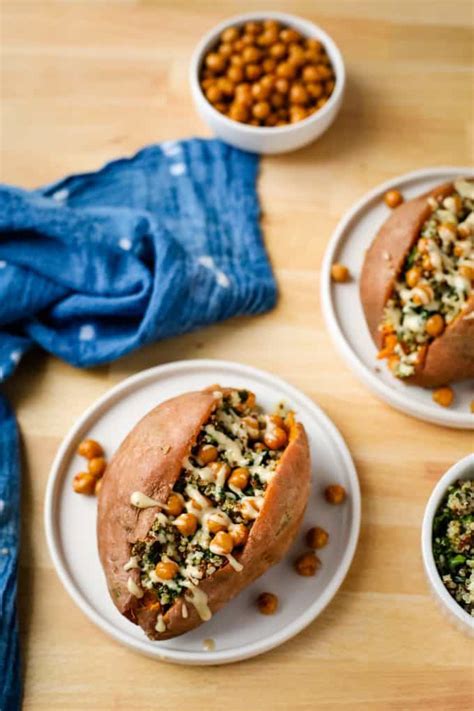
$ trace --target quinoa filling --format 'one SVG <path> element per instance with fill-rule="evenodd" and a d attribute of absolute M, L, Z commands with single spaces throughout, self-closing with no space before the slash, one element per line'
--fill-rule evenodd
<path fill-rule="evenodd" d="M 380 330 L 383 334 L 383 347 L 377 357 L 387 359 L 389 367 L 396 376 L 403 378 L 413 375 L 417 367 L 423 364 L 427 349 L 431 342 L 442 334 L 445 328 L 461 315 L 472 293 L 474 277 L 474 182 L 461 179 L 455 182 L 453 193 L 443 199 L 428 198 L 431 214 L 422 227 L 417 241 L 408 255 L 385 308 Z"/>
<path fill-rule="evenodd" d="M 466 480 L 457 482 L 448 489 L 445 499 L 440 506 L 434 519 L 433 528 L 433 552 L 436 565 L 441 578 L 447 590 L 460 606 L 470 615 L 474 617 L 474 480 Z"/>
<path fill-rule="evenodd" d="M 146 538 L 135 543 L 126 569 L 138 568 L 140 572 L 140 587 L 134 592 L 144 606 L 159 604 L 161 618 L 180 595 L 196 589 L 200 582 L 228 563 L 237 571 L 243 569 L 238 559 L 263 504 L 266 491 L 288 442 L 289 430 L 294 421 L 293 414 L 280 410 L 281 414 L 267 415 L 256 405 L 255 396 L 247 390 L 225 390 L 213 393 L 219 400 L 218 406 L 202 428 L 190 453 L 183 461 L 181 473 L 166 504 L 156 516 Z M 132 504 L 141 507 L 153 505 L 153 500 L 136 491 L 131 498 Z M 145 498 L 145 504 L 140 504 L 140 497 Z"/>

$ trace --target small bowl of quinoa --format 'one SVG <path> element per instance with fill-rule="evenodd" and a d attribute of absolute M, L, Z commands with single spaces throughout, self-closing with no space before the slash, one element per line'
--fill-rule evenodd
<path fill-rule="evenodd" d="M 422 553 L 426 574 L 435 597 L 443 610 L 459 629 L 474 637 L 474 454 L 470 454 L 450 468 L 441 478 L 431 495 L 426 508 L 422 526 Z"/>

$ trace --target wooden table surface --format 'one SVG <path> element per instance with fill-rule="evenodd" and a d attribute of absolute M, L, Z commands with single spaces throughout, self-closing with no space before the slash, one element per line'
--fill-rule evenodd
<path fill-rule="evenodd" d="M 375 399 L 343 365 L 324 328 L 318 296 L 319 271 L 325 246 L 341 214 L 370 187 L 397 174 L 427 166 L 465 164 L 472 159 L 472 4 L 467 0 L 317 0 L 297 0 L 277 3 L 233 1 L 105 2 L 8 0 L 2 4 L 2 180 L 28 187 L 51 181 L 67 173 L 95 169 L 105 161 L 161 140 L 209 133 L 194 111 L 186 82 L 191 50 L 205 31 L 230 14 L 263 7 L 292 11 L 316 21 L 333 36 L 347 59 L 348 95 L 336 125 L 314 145 L 290 155 L 263 159 L 260 182 L 265 238 L 282 294 L 277 308 L 266 316 L 232 321 L 143 349 L 109 366 L 80 371 L 39 353 L 29 355 L 5 390 L 17 411 L 24 441 L 23 502 L 23 543 L 20 579 L 20 612 L 25 672 L 25 709 L 190 709 L 197 711 L 368 709 L 467 709 L 473 702 L 472 645 L 441 616 L 429 595 L 422 568 L 419 538 L 424 505 L 439 475 L 473 448 L 472 433 L 439 428 L 404 416 Z M 122 648 L 99 630 L 77 609 L 57 579 L 47 552 L 42 520 L 43 499 L 50 465 L 62 437 L 87 406 L 118 381 L 142 369 L 177 359 L 197 357 L 234 359 L 274 372 L 303 390 L 327 412 L 345 437 L 357 465 L 363 497 L 361 538 L 352 568 L 337 597 L 317 620 L 293 640 L 259 658 L 220 668 L 177 667 L 145 658 Z"/>

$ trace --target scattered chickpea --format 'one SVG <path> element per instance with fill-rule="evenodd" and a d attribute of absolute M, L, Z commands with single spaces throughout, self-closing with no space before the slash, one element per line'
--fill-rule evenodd
<path fill-rule="evenodd" d="M 393 189 L 386 192 L 384 196 L 384 200 L 386 204 L 389 208 L 393 209 L 400 205 L 404 200 L 402 194 L 397 190 Z"/>
<path fill-rule="evenodd" d="M 440 314 L 434 314 L 428 318 L 425 325 L 425 329 L 428 334 L 433 337 L 438 337 L 443 333 L 445 326 L 444 317 Z"/>
<path fill-rule="evenodd" d="M 296 571 L 299 575 L 307 577 L 314 576 L 321 564 L 319 559 L 314 552 L 306 552 L 301 555 L 296 559 L 295 563 L 295 567 Z"/>
<path fill-rule="evenodd" d="M 214 537 L 210 545 L 211 551 L 223 555 L 229 554 L 233 551 L 234 543 L 232 536 L 228 533 L 223 531 L 219 531 Z"/>
<path fill-rule="evenodd" d="M 170 580 L 174 578 L 177 574 L 179 570 L 178 564 L 173 561 L 160 561 L 155 568 L 155 572 L 158 578 L 165 580 Z"/>
<path fill-rule="evenodd" d="M 441 387 L 433 391 L 432 397 L 433 401 L 443 407 L 450 407 L 453 402 L 454 398 L 454 393 L 451 387 L 447 386 L 445 387 Z"/>
<path fill-rule="evenodd" d="M 247 468 L 243 467 L 238 468 L 234 469 L 227 481 L 228 485 L 232 486 L 238 489 L 242 490 L 246 488 L 248 484 L 249 478 L 249 472 Z"/>
<path fill-rule="evenodd" d="M 344 502 L 347 496 L 346 491 L 344 487 L 338 484 L 334 484 L 326 487 L 324 494 L 327 502 L 334 505 L 338 505 Z"/>
<path fill-rule="evenodd" d="M 338 263 L 334 263 L 331 267 L 331 276 L 332 280 L 338 283 L 344 283 L 350 280 L 350 274 L 348 269 L 345 265 Z"/>
<path fill-rule="evenodd" d="M 98 478 L 102 477 L 105 471 L 107 463 L 104 457 L 96 457 L 89 460 L 88 463 L 88 469 L 89 473 L 93 475 L 94 477 Z"/>
<path fill-rule="evenodd" d="M 78 447 L 78 454 L 83 457 L 89 460 L 94 458 L 101 457 L 105 454 L 102 447 L 97 441 L 90 439 L 86 439 L 81 442 Z"/>
<path fill-rule="evenodd" d="M 459 268 L 459 274 L 464 277 L 472 281 L 474 280 L 474 267 L 467 265 L 461 265 Z"/>
<path fill-rule="evenodd" d="M 231 527 L 229 531 L 233 541 L 234 546 L 241 546 L 245 544 L 248 538 L 248 529 L 245 525 L 241 523 L 242 524 L 235 524 Z"/>
<path fill-rule="evenodd" d="M 74 476 L 73 483 L 73 488 L 75 492 L 80 494 L 91 495 L 94 493 L 96 482 L 96 478 L 91 474 L 87 472 L 80 472 Z"/>
<path fill-rule="evenodd" d="M 212 462 L 216 460 L 218 456 L 218 451 L 216 447 L 212 445 L 208 444 L 203 444 L 199 449 L 196 457 L 197 461 L 201 466 L 205 466 Z"/>
<path fill-rule="evenodd" d="M 258 596 L 257 601 L 257 606 L 260 613 L 266 615 L 274 615 L 278 608 L 278 600 L 277 596 L 272 593 L 267 592 L 263 592 Z"/>
<path fill-rule="evenodd" d="M 329 534 L 323 529 L 319 527 L 314 527 L 309 529 L 306 535 L 306 542 L 308 546 L 313 549 L 320 549 L 326 546 L 328 542 L 329 538 Z"/>
<path fill-rule="evenodd" d="M 182 495 L 178 493 L 172 492 L 169 497 L 166 505 L 167 511 L 170 515 L 175 517 L 182 513 L 184 509 L 184 500 Z"/>
<path fill-rule="evenodd" d="M 207 528 L 211 533 L 216 534 L 221 531 L 225 531 L 227 527 L 223 522 L 218 520 L 211 517 L 207 521 Z"/>
<path fill-rule="evenodd" d="M 95 495 L 98 496 L 101 490 L 103 483 L 103 477 L 96 479 L 95 483 L 94 492 Z"/>
<path fill-rule="evenodd" d="M 183 536 L 189 536 L 194 535 L 197 529 L 198 521 L 197 517 L 191 513 L 183 513 L 177 517 L 173 523 L 178 529 Z"/>
<path fill-rule="evenodd" d="M 288 440 L 288 436 L 285 430 L 281 427 L 272 427 L 266 431 L 263 437 L 263 441 L 268 448 L 274 450 L 281 449 L 287 445 Z"/>
<path fill-rule="evenodd" d="M 414 288 L 420 279 L 422 275 L 420 268 L 415 266 L 411 268 L 407 271 L 405 276 L 405 280 L 407 284 L 410 288 Z"/>

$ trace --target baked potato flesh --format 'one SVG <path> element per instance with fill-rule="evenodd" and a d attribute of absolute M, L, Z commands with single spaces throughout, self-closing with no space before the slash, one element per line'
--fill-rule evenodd
<path fill-rule="evenodd" d="M 121 612 L 141 626 L 151 639 L 165 639 L 187 631 L 210 618 L 212 614 L 272 564 L 278 562 L 295 536 L 308 499 L 310 473 L 308 444 L 304 430 L 290 411 L 267 416 L 256 404 L 254 394 L 246 390 L 225 389 L 214 386 L 203 393 L 212 392 L 213 405 L 181 458 L 177 476 L 165 495 L 155 497 L 150 486 L 134 487 L 134 481 L 129 481 L 127 511 L 134 510 L 138 519 L 136 530 L 140 535 L 127 536 L 128 559 L 122 560 L 119 571 L 116 559 L 111 563 L 110 544 L 101 542 L 101 533 L 108 525 L 105 515 L 108 484 L 112 487 L 123 468 L 112 461 L 106 474 L 99 504 L 99 548 L 110 589 Z M 296 472 L 295 480 L 288 485 L 285 479 Z M 145 516 L 148 525 L 144 528 L 140 523 L 140 516 Z M 166 444 L 160 443 L 160 450 L 166 454 Z M 120 464 L 122 445 L 116 456 Z M 146 426 L 146 417 L 136 428 Z M 158 481 L 161 475 L 156 471 L 153 478 Z M 117 532 L 123 542 L 123 532 L 116 528 Z"/>
<path fill-rule="evenodd" d="M 441 186 L 430 194 L 397 208 L 380 232 L 376 241 L 386 240 L 388 248 L 384 256 L 388 262 L 392 258 L 388 247 L 391 229 L 394 241 L 398 237 L 397 230 L 403 228 L 403 216 L 406 212 L 406 236 L 401 233 L 396 248 L 404 244 L 404 257 L 401 269 L 385 282 L 389 288 L 375 337 L 380 347 L 378 358 L 387 360 L 389 368 L 396 377 L 418 384 L 430 387 L 474 376 L 474 335 L 472 323 L 474 304 L 473 282 L 474 278 L 474 182 L 460 178 L 453 185 Z M 369 279 L 370 267 L 374 261 L 369 251 L 361 280 L 361 294 L 369 326 L 373 326 L 377 309 Z M 410 239 L 410 230 L 421 215 L 421 226 Z"/>

